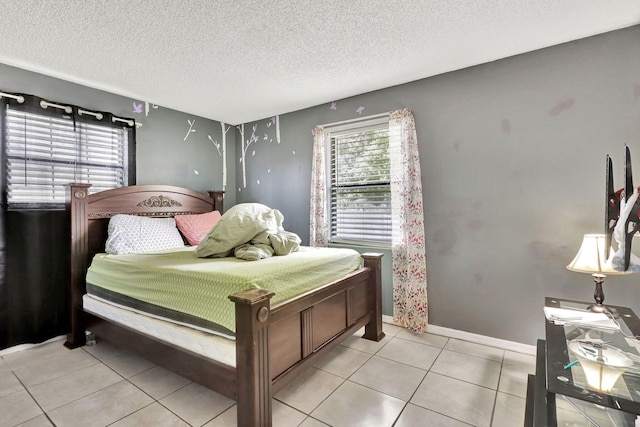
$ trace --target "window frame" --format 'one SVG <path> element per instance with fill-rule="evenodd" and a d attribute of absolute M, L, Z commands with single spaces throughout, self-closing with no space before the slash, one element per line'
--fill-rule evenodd
<path fill-rule="evenodd" d="M 369 247 L 385 249 L 390 249 L 392 244 L 392 234 L 391 179 L 387 185 L 389 189 L 388 208 L 388 218 L 389 224 L 388 237 L 389 241 L 352 239 L 341 237 L 334 237 L 335 225 L 333 215 L 332 205 L 334 201 L 333 196 L 333 169 L 332 152 L 334 145 L 334 138 L 342 136 L 374 130 L 385 130 L 389 131 L 389 115 L 383 115 L 383 116 L 358 119 L 333 125 L 325 125 L 324 129 L 326 144 L 325 151 L 326 181 L 328 224 L 328 242 L 332 245 L 341 245 L 348 246 Z M 391 146 L 389 140 L 388 150 Z"/>
<path fill-rule="evenodd" d="M 70 182 L 87 182 L 94 185 L 89 189 L 90 193 L 125 185 L 134 185 L 136 181 L 135 147 L 136 143 L 135 120 L 120 119 L 109 113 L 88 111 L 75 106 L 50 103 L 32 95 L 20 95 L 24 101 L 3 98 L 0 104 L 0 120 L 2 184 L 3 192 L 2 201 L 8 210 L 54 210 L 63 209 L 65 205 L 64 186 Z M 51 171 L 42 173 L 44 183 L 41 189 L 45 190 L 31 200 L 27 198 L 11 200 L 10 188 L 12 184 L 11 179 L 10 161 L 22 161 L 20 156 L 10 155 L 9 124 L 24 122 L 23 113 L 32 116 L 34 129 L 43 130 L 58 128 L 59 132 L 49 137 L 51 142 L 45 142 L 42 146 L 55 147 L 57 141 L 59 149 L 66 148 L 67 155 L 53 156 L 50 160 Z M 98 162 L 86 158 L 86 150 L 96 149 L 96 141 L 107 135 L 113 135 L 118 133 L 116 145 L 119 152 L 116 164 L 107 161 L 106 156 L 98 155 Z M 121 174 L 117 179 L 108 178 L 104 185 L 96 185 L 90 181 L 88 167 L 94 174 L 102 168 L 108 168 L 107 174 Z M 43 164 L 44 160 L 32 158 L 29 164 L 27 154 L 22 158 L 25 162 L 24 169 L 34 165 Z M 62 169 L 72 178 L 63 183 L 56 181 L 55 176 Z M 100 135 L 87 137 L 97 125 L 97 131 Z M 75 137 L 75 142 L 63 143 L 64 137 L 68 140 Z M 8 115 L 17 113 L 13 121 Z M 51 186 L 50 192 L 46 190 L 46 184 Z M 113 150 L 112 146 L 107 144 L 108 150 Z"/>

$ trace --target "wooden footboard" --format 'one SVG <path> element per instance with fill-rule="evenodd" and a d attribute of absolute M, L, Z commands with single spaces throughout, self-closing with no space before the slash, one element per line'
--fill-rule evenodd
<path fill-rule="evenodd" d="M 236 369 L 87 313 L 82 310 L 82 296 L 85 292 L 85 274 L 91 258 L 96 252 L 103 251 L 108 219 L 113 213 L 134 213 L 127 209 L 135 200 L 137 208 L 133 210 L 142 215 L 171 216 L 176 209 L 140 207 L 136 199 L 168 194 L 171 189 L 172 198 L 182 200 L 182 193 L 193 193 L 188 190 L 164 186 L 135 186 L 87 196 L 88 184 L 71 184 L 68 191 L 67 204 L 71 222 L 72 242 L 71 246 L 72 276 L 70 287 L 72 329 L 65 345 L 71 348 L 84 345 L 85 329 L 91 329 L 98 338 L 140 355 L 164 367 L 237 401 L 238 426 L 271 426 L 271 397 L 298 375 L 360 328 L 365 327 L 364 338 L 378 341 L 383 338 L 381 302 L 381 254 L 364 254 L 364 267 L 339 280 L 272 307 L 270 303 L 273 292 L 253 289 L 228 296 L 235 303 L 236 323 Z M 210 198 L 203 196 L 204 205 L 187 203 L 183 208 L 192 212 L 202 212 L 217 209 L 221 211 L 222 193 L 212 193 Z"/>

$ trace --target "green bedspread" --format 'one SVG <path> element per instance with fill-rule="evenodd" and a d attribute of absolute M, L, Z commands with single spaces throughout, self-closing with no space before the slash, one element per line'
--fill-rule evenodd
<path fill-rule="evenodd" d="M 107 300 L 153 314 L 212 330 L 234 335 L 235 329 L 234 304 L 228 299 L 228 295 L 250 288 L 268 289 L 276 293 L 270 303 L 276 304 L 338 279 L 359 268 L 361 260 L 358 253 L 350 249 L 301 247 L 300 251 L 284 256 L 278 256 L 254 262 L 242 260 L 233 257 L 221 258 L 197 258 L 194 247 L 187 247 L 183 250 L 143 254 L 121 255 L 96 254 L 87 273 L 87 292 Z"/>

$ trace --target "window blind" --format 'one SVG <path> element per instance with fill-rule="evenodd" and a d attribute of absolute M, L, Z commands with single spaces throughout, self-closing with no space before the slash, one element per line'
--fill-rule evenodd
<path fill-rule="evenodd" d="M 13 108 L 7 105 L 4 123 L 6 166 L 7 203 L 9 208 L 31 207 L 35 205 L 47 207 L 63 207 L 65 200 L 65 185 L 71 182 L 84 182 L 91 183 L 90 192 L 94 192 L 127 185 L 128 177 L 128 133 L 126 129 L 76 120 L 69 117 L 45 115 Z"/>
<path fill-rule="evenodd" d="M 391 213 L 390 168 L 388 124 L 368 129 L 360 129 L 356 131 L 346 131 L 330 135 L 330 152 L 331 184 L 330 193 L 331 241 L 338 243 L 390 243 L 392 234 Z"/>

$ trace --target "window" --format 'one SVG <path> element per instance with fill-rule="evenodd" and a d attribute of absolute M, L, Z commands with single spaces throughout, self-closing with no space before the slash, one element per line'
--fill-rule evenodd
<path fill-rule="evenodd" d="M 329 191 L 330 217 L 330 241 L 334 243 L 377 244 L 390 244 L 392 234 L 388 116 L 381 119 L 364 121 L 327 129 L 330 154 L 330 187 Z"/>
<path fill-rule="evenodd" d="M 5 109 L 3 130 L 4 138 L 5 170 L 7 204 L 9 208 L 27 208 L 31 207 L 58 208 L 64 206 L 66 189 L 65 185 L 71 182 L 84 182 L 91 183 L 90 193 L 128 185 L 130 176 L 128 151 L 135 141 L 130 128 L 114 126 L 110 124 L 111 120 L 92 120 L 86 117 L 81 118 L 55 112 L 8 104 Z"/>

